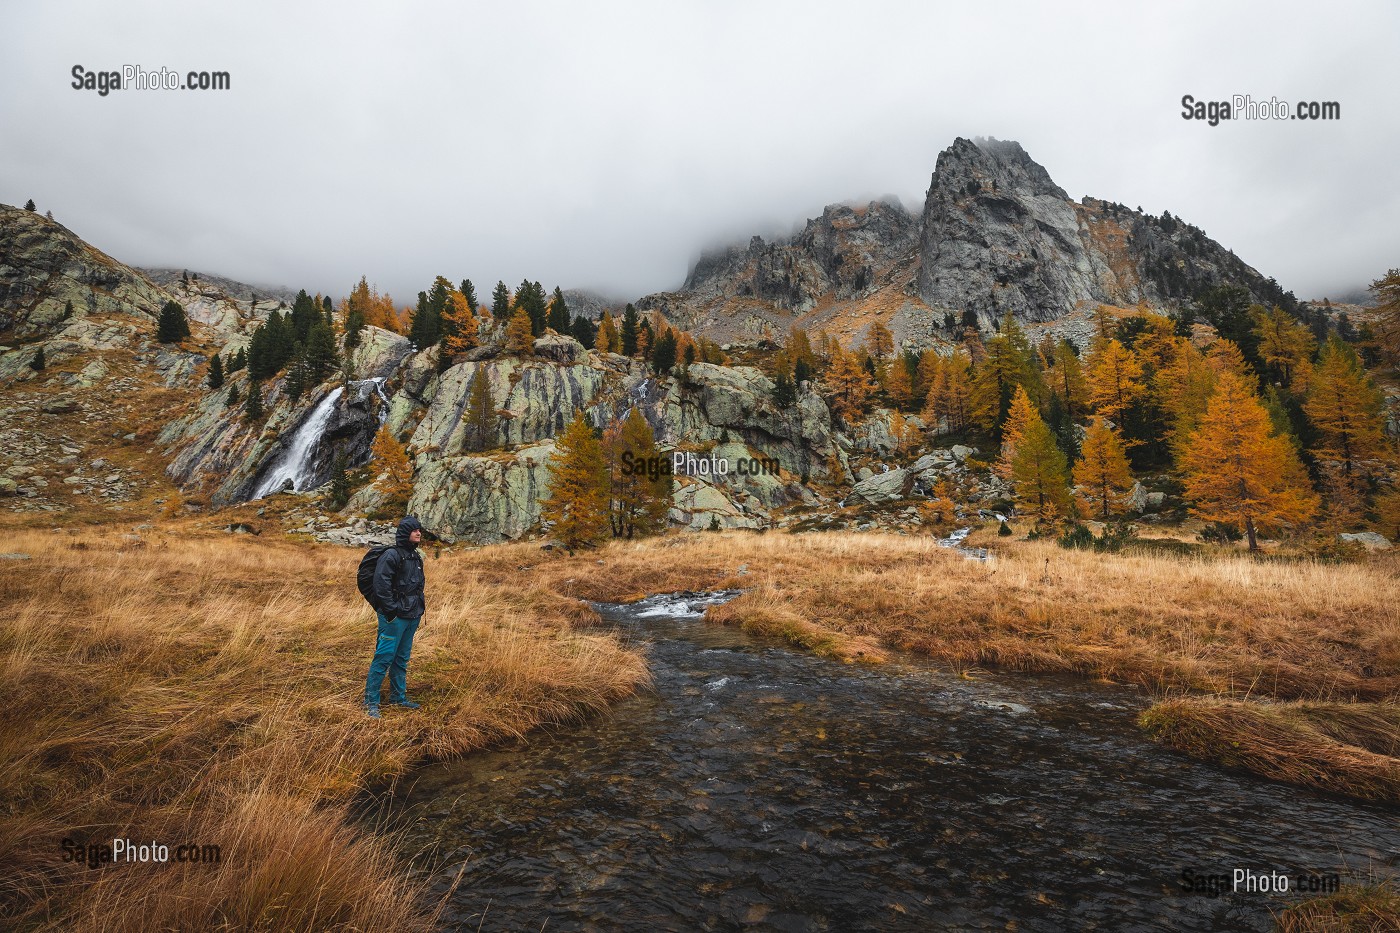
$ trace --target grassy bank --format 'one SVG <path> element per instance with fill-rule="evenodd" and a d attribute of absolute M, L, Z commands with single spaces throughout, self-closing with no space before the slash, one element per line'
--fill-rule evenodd
<path fill-rule="evenodd" d="M 1400 694 L 1400 562 L 1330 565 L 1309 562 L 1260 561 L 1232 553 L 1216 556 L 1108 555 L 1059 548 L 1052 543 L 999 540 L 992 562 L 972 562 L 924 537 L 834 533 L 795 535 L 771 534 L 684 535 L 655 543 L 625 544 L 567 559 L 535 558 L 534 575 L 560 593 L 595 599 L 625 599 L 660 590 L 722 586 L 744 586 L 744 595 L 710 612 L 710 618 L 813 643 L 835 656 L 865 657 L 867 647 L 882 645 L 924 654 L 958 668 L 981 666 L 1037 672 L 1069 672 L 1162 690 L 1186 690 L 1220 695 L 1322 700 L 1387 700 Z"/>
<path fill-rule="evenodd" d="M 419 713 L 388 709 L 382 723 L 366 719 L 357 706 L 374 637 L 373 616 L 351 583 L 359 552 L 243 536 L 142 535 L 20 530 L 8 533 L 4 550 L 29 554 L 30 560 L 0 560 L 0 599 L 8 610 L 0 633 L 0 809 L 0 863 L 6 865 L 0 926 L 63 929 L 424 929 L 421 893 L 405 882 L 387 843 L 347 826 L 345 804 L 356 791 L 428 757 L 453 755 L 602 708 L 646 679 L 644 662 L 610 636 L 586 631 L 593 613 L 516 573 L 485 581 L 464 556 L 434 561 L 429 568 L 431 608 L 415 647 L 409 687 L 425 706 Z M 92 870 L 61 862 L 63 838 L 107 843 L 115 839 L 220 845 L 219 864 L 115 865 Z"/>
<path fill-rule="evenodd" d="M 430 757 L 450 756 L 601 708 L 645 682 L 643 660 L 591 625 L 598 618 L 581 600 L 630 600 L 653 592 L 741 587 L 744 595 L 710 612 L 714 620 L 767 632 L 836 659 L 878 663 L 890 647 L 919 652 L 959 669 L 979 667 L 1080 674 L 1186 696 L 1158 709 L 1153 731 L 1175 747 L 1278 777 L 1383 800 L 1396 800 L 1394 703 L 1400 694 L 1400 582 L 1395 561 L 1338 566 L 1206 556 L 1104 555 L 1002 539 L 991 563 L 970 562 L 925 538 L 866 534 L 691 534 L 627 543 L 569 556 L 524 543 L 448 554 L 428 563 L 430 611 L 415 648 L 409 687 L 425 704 L 417 714 L 388 709 L 382 723 L 364 719 L 357 704 L 373 637 L 372 616 L 349 581 L 359 552 L 290 541 L 269 531 L 259 538 L 196 529 L 193 521 L 132 539 L 116 532 L 13 530 L 4 547 L 32 559 L 0 562 L 0 595 L 10 610 L 0 628 L 0 753 L 4 925 L 58 929 L 185 928 L 340 929 L 425 928 L 422 893 L 404 880 L 388 843 L 347 825 L 345 807 L 356 791 Z M 214 843 L 224 851 L 219 865 L 115 866 L 92 870 L 61 862 L 62 838 Z"/>
<path fill-rule="evenodd" d="M 1159 702 L 1141 716 L 1142 726 L 1160 742 L 1196 757 L 1246 769 L 1279 780 L 1366 799 L 1400 803 L 1400 706 L 1393 703 L 1269 703 L 1212 698 L 1188 697 Z"/>
<path fill-rule="evenodd" d="M 663 589 L 742 585 L 744 595 L 710 611 L 709 618 L 776 635 L 827 656 L 856 661 L 880 661 L 885 646 L 921 653 L 961 670 L 984 667 L 1036 672 L 1066 672 L 1133 685 L 1178 698 L 1158 705 L 1143 719 L 1158 739 L 1189 754 L 1317 788 L 1375 800 L 1400 801 L 1400 584 L 1395 557 L 1342 565 L 1272 559 L 1222 552 L 1176 556 L 1156 552 L 1104 554 L 1062 549 L 1050 543 L 999 539 L 993 562 L 971 562 L 925 538 L 867 534 L 737 535 L 675 537 L 658 545 L 616 545 L 601 554 L 555 562 L 541 569 L 559 592 L 612 600 Z"/>

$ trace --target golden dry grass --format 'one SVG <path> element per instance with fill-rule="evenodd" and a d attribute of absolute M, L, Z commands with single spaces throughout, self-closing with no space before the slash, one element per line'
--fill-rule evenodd
<path fill-rule="evenodd" d="M 1389 703 L 1273 703 L 1194 697 L 1172 699 L 1156 704 L 1141 716 L 1142 726 L 1160 742 L 1192 755 L 1231 767 L 1241 767 L 1272 778 L 1361 798 L 1400 803 L 1400 705 Z"/>
<path fill-rule="evenodd" d="M 879 662 L 885 646 L 922 653 L 960 670 L 979 666 L 1039 672 L 1067 672 L 1141 686 L 1158 694 L 1204 694 L 1224 700 L 1176 699 L 1156 706 L 1143 720 L 1160 740 L 1193 755 L 1249 768 L 1267 776 L 1370 799 L 1400 801 L 1400 715 L 1400 581 L 1393 556 L 1358 565 L 1263 559 L 1226 551 L 1180 558 L 1147 552 L 1110 555 L 1063 549 L 1049 543 L 993 539 L 997 557 L 989 563 L 972 562 L 921 537 L 830 533 L 807 535 L 694 535 L 655 545 L 613 546 L 600 554 L 548 565 L 557 590 L 596 599 L 620 599 L 664 589 L 742 586 L 744 595 L 709 611 L 708 618 L 772 634 L 823 654 L 845 660 Z M 587 560 L 603 562 L 594 574 L 583 569 Z M 1307 701 L 1264 705 L 1261 700 Z"/>
<path fill-rule="evenodd" d="M 13 530 L 5 548 L 34 554 L 33 561 L 0 564 L 0 591 L 10 611 L 0 632 L 0 685 L 7 712 L 0 736 L 5 821 L 0 826 L 5 921 L 55 928 L 419 929 L 429 924 L 421 894 L 396 870 L 391 841 L 365 836 L 345 822 L 346 802 L 358 789 L 402 772 L 424 758 L 449 756 L 601 707 L 645 681 L 645 664 L 610 635 L 587 630 L 598 617 L 581 600 L 630 600 L 655 592 L 741 587 L 745 594 L 710 613 L 712 619 L 769 632 L 834 658 L 878 662 L 889 647 L 921 652 L 960 669 L 980 665 L 1031 671 L 1067 671 L 1165 690 L 1325 702 L 1396 701 L 1400 675 L 1400 585 L 1393 560 L 1346 566 L 1260 561 L 1237 555 L 1181 558 L 1062 550 L 1046 543 L 995 540 L 996 560 L 974 563 L 921 537 L 869 534 L 690 534 L 610 546 L 570 556 L 521 543 L 429 558 L 429 620 L 415 647 L 409 687 L 426 708 L 368 722 L 357 706 L 373 635 L 371 614 L 349 582 L 359 552 L 272 538 L 229 537 L 189 520 L 136 542 L 105 532 Z M 58 863 L 63 835 L 218 842 L 228 855 L 220 866 L 83 869 Z M 1316 734 L 1389 758 L 1390 720 L 1356 708 Z"/>
<path fill-rule="evenodd" d="M 1277 933 L 1393 933 L 1400 928 L 1400 895 L 1391 884 L 1382 882 L 1346 888 L 1338 893 L 1309 900 L 1282 911 L 1276 917 Z"/>
<path fill-rule="evenodd" d="M 0 893 L 3 923 L 59 929 L 422 929 L 427 923 L 417 891 L 401 877 L 386 841 L 365 836 L 345 823 L 345 802 L 357 791 L 429 757 L 450 756 L 601 708 L 645 682 L 645 662 L 609 635 L 584 630 L 595 615 L 584 605 L 535 586 L 524 573 L 485 582 L 468 559 L 448 558 L 430 566 L 430 612 L 415 644 L 409 689 L 425 706 L 419 713 L 388 709 L 382 722 L 367 719 L 358 706 L 375 632 L 373 615 L 351 583 L 360 552 L 240 536 L 159 536 L 138 542 L 116 534 L 11 530 L 5 548 L 32 554 L 33 560 L 0 562 L 0 596 L 8 610 L 0 634 L 0 700 L 6 712 L 0 731 L 0 860 L 7 868 Z M 220 865 L 124 865 L 92 870 L 61 863 L 61 838 L 214 843 L 223 847 Z"/>
<path fill-rule="evenodd" d="M 799 535 L 726 533 L 672 537 L 656 543 L 622 544 L 570 559 L 538 558 L 536 572 L 560 593 L 592 599 L 628 599 L 663 590 L 726 586 L 745 587 L 744 595 L 710 611 L 710 619 L 821 641 L 834 653 L 854 656 L 872 643 L 917 652 L 958 667 L 989 666 L 1025 671 L 1073 672 L 1161 690 L 1182 689 L 1230 695 L 1319 700 L 1393 699 L 1400 695 L 1400 582 L 1394 561 L 1344 565 L 1259 560 L 1231 553 L 1180 558 L 1147 553 L 1110 555 L 1062 549 L 1050 543 L 994 539 L 995 560 L 972 562 L 924 537 L 849 533 Z"/>

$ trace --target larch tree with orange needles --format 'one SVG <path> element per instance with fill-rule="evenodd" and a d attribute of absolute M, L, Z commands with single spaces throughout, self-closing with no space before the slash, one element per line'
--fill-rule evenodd
<path fill-rule="evenodd" d="M 372 443 L 371 450 L 376 467 L 385 475 L 379 489 L 383 495 L 382 509 L 391 512 L 403 513 L 413 490 L 413 469 L 404 446 L 394 437 L 386 423 L 379 429 Z"/>
<path fill-rule="evenodd" d="M 1031 402 L 1028 394 L 1023 386 L 1018 386 L 1012 401 L 1002 433 L 1002 442 L 999 460 L 993 465 L 993 472 L 1004 479 L 1011 479 L 1016 448 L 1031 421 L 1039 418 L 1039 412 Z"/>
<path fill-rule="evenodd" d="M 1036 413 L 1026 426 L 1017 443 L 1012 465 L 1012 478 L 1017 504 L 1022 513 L 1033 516 L 1040 521 L 1054 522 L 1070 514 L 1071 506 L 1067 478 L 1068 466 L 1066 456 L 1056 443 L 1053 432 Z"/>
<path fill-rule="evenodd" d="M 1116 431 L 1108 426 L 1104 418 L 1099 417 L 1087 428 L 1081 447 L 1081 456 L 1073 470 L 1073 478 L 1080 491 L 1080 498 L 1106 522 L 1114 514 L 1123 512 L 1123 496 L 1131 488 L 1134 481 L 1124 450 L 1124 446 Z"/>
<path fill-rule="evenodd" d="M 823 378 L 832 396 L 832 411 L 848 422 L 862 415 L 877 387 L 875 382 L 857 357 L 836 345 L 832 350 L 833 354 L 828 371 Z"/>
<path fill-rule="evenodd" d="M 478 346 L 478 321 L 467 298 L 454 288 L 447 293 L 446 304 L 442 316 L 442 325 L 444 336 L 442 353 L 450 360 L 454 361 L 463 354 Z"/>
<path fill-rule="evenodd" d="M 881 360 L 890 356 L 894 350 L 894 342 L 892 332 L 883 322 L 876 320 L 870 324 L 867 332 L 866 347 L 868 353 L 877 360 Z"/>
<path fill-rule="evenodd" d="M 534 344 L 533 325 L 529 314 L 524 305 L 518 305 L 511 314 L 505 335 L 505 352 L 526 356 L 533 354 Z"/>
<path fill-rule="evenodd" d="M 1058 399 L 1067 419 L 1075 423 L 1087 407 L 1088 391 L 1084 376 L 1082 364 L 1072 344 L 1062 339 L 1054 347 L 1050 356 L 1051 364 L 1044 375 L 1047 387 L 1053 396 Z"/>
<path fill-rule="evenodd" d="M 914 389 L 908 368 L 902 359 L 895 359 L 888 368 L 885 380 L 885 390 L 897 410 L 908 411 L 914 397 Z"/>
<path fill-rule="evenodd" d="M 1267 412 L 1243 379 L 1228 369 L 1218 374 L 1216 386 L 1196 431 L 1184 450 L 1181 466 L 1184 474 L 1185 496 L 1191 503 L 1191 513 L 1203 520 L 1230 523 L 1244 529 L 1250 550 L 1258 550 L 1257 530 L 1301 524 L 1315 515 L 1319 498 L 1307 483 L 1306 475 L 1288 439 L 1275 433 Z"/>
<path fill-rule="evenodd" d="M 604 310 L 595 335 L 594 348 L 600 352 L 621 353 L 621 339 L 614 321 L 610 313 Z"/>
<path fill-rule="evenodd" d="M 556 442 L 556 452 L 549 462 L 549 493 L 541 506 L 541 522 L 552 523 L 552 532 L 569 550 L 598 544 L 610 534 L 607 466 L 601 442 L 594 434 L 580 410 Z"/>
<path fill-rule="evenodd" d="M 1360 513 L 1366 498 L 1366 486 L 1374 467 L 1390 459 L 1392 452 L 1384 434 L 1384 398 L 1349 347 L 1334 337 L 1328 342 L 1311 376 L 1309 392 L 1303 408 L 1318 437 L 1313 450 L 1323 469 L 1331 509 Z"/>
<path fill-rule="evenodd" d="M 624 419 L 611 425 L 604 433 L 603 447 L 607 460 L 610 490 L 609 519 L 613 537 L 628 539 L 664 531 L 671 502 L 673 483 L 671 474 L 648 468 L 649 464 L 660 463 L 661 456 L 656 446 L 654 432 L 638 407 L 632 407 Z"/>
<path fill-rule="evenodd" d="M 1089 359 L 1087 377 L 1090 407 L 1097 413 L 1121 425 L 1124 414 L 1143 392 L 1143 367 L 1132 352 L 1114 338 L 1101 343 Z"/>

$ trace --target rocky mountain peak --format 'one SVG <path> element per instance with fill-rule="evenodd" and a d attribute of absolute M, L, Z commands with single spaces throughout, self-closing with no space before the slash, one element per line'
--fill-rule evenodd
<path fill-rule="evenodd" d="M 937 191 L 951 197 L 963 196 L 975 188 L 1022 196 L 1048 196 L 1067 201 L 1069 195 L 1053 181 L 1045 168 L 1033 160 L 1018 142 L 979 137 L 973 140 L 960 137 L 939 155 L 930 188 L 930 195 Z"/>

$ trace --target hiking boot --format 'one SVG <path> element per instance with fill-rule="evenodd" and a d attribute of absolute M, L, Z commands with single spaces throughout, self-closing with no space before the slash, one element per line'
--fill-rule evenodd
<path fill-rule="evenodd" d="M 366 705 L 365 710 L 366 714 L 369 718 L 380 719 L 381 717 L 379 706 L 375 705 Z"/>
<path fill-rule="evenodd" d="M 405 699 L 393 702 L 392 705 L 413 710 L 420 709 L 421 705 L 406 698 Z"/>

